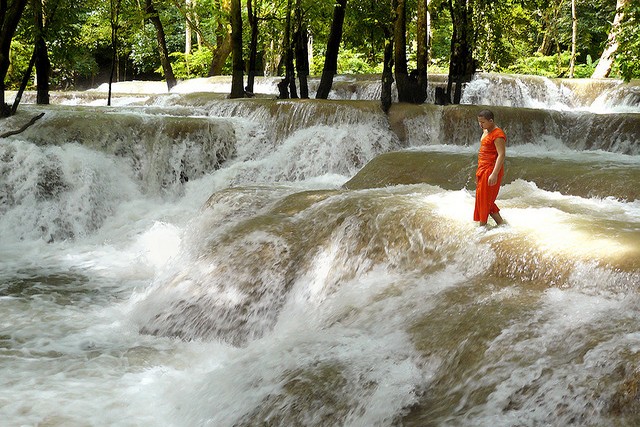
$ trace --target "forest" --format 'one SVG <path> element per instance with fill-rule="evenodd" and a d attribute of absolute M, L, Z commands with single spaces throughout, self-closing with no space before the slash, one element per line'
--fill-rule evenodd
<path fill-rule="evenodd" d="M 335 74 L 380 74 L 383 83 L 382 104 L 389 106 L 391 85 L 395 81 L 399 101 L 421 103 L 426 97 L 428 73 L 448 74 L 448 89 L 437 98 L 443 103 L 459 103 L 461 85 L 478 71 L 576 78 L 613 77 L 627 81 L 640 77 L 640 2 L 629 0 L 330 0 L 35 0 L 4 0 L 0 6 L 0 74 L 3 84 L 0 97 L 4 117 L 12 112 L 4 100 L 4 90 L 38 90 L 38 103 L 48 104 L 48 90 L 85 89 L 101 83 L 138 79 L 167 81 L 168 91 L 178 80 L 215 75 L 233 75 L 231 97 L 252 96 L 254 76 L 281 76 L 280 97 L 308 97 L 307 76 L 322 76 L 316 98 L 327 98 Z"/>

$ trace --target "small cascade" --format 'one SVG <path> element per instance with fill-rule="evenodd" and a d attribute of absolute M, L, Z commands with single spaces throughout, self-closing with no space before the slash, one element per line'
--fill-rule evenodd
<path fill-rule="evenodd" d="M 553 79 L 537 76 L 507 75 L 486 73 L 478 73 L 464 88 L 461 104 L 500 106 L 565 111 L 581 110 L 599 113 L 618 112 L 640 112 L 640 86 L 634 83 L 623 83 L 619 80 L 565 79 Z"/>
<path fill-rule="evenodd" d="M 508 184 L 519 181 L 528 182 L 543 190 L 587 198 L 614 198 L 632 202 L 640 199 L 640 190 L 637 185 L 640 180 L 639 161 L 618 162 L 585 156 L 578 158 L 549 157 L 532 159 L 526 152 L 521 153 L 516 149 L 511 152 L 505 164 L 506 173 L 502 183 Z M 388 153 L 378 156 L 364 167 L 343 186 L 349 189 L 360 189 L 425 183 L 449 190 L 459 190 L 465 188 L 472 192 L 475 188 L 474 176 L 477 162 L 475 153 L 425 151 L 402 151 Z"/>
<path fill-rule="evenodd" d="M 629 155 L 637 155 L 640 151 L 639 139 L 640 135 L 640 115 L 633 113 L 622 113 L 606 115 L 587 112 L 578 113 L 566 111 L 514 108 L 498 106 L 491 108 L 496 116 L 496 122 L 505 130 L 508 140 L 508 148 L 525 145 L 542 148 L 562 148 L 574 151 L 591 150 L 600 150 Z M 405 146 L 414 147 L 439 144 L 465 146 L 474 146 L 478 144 L 480 136 L 476 115 L 480 107 L 469 105 L 452 105 L 443 107 L 425 104 L 420 106 L 404 105 L 393 105 L 389 114 L 391 127 Z"/>
<path fill-rule="evenodd" d="M 30 141 L 37 145 L 51 145 L 62 146 L 73 142 L 126 160 L 133 175 L 140 181 L 144 191 L 152 194 L 164 191 L 175 192 L 186 180 L 200 177 L 220 167 L 223 162 L 234 155 L 236 147 L 236 138 L 234 129 L 229 121 L 213 118 L 181 117 L 141 114 L 126 114 L 114 112 L 108 109 L 95 109 L 91 111 L 59 108 L 50 112 L 28 129 L 15 138 Z"/>
<path fill-rule="evenodd" d="M 605 278 L 610 282 L 598 284 L 615 290 L 632 289 L 640 278 L 640 249 L 632 243 L 640 237 L 640 230 L 629 229 L 596 219 L 572 211 L 570 199 L 545 203 L 520 211 L 518 200 L 526 193 L 543 193 L 519 180 L 507 185 L 505 205 L 512 206 L 514 229 L 488 234 L 469 234 L 471 225 L 458 212 L 473 211 L 471 194 L 442 194 L 437 186 L 395 187 L 353 192 L 321 191 L 284 194 L 265 205 L 265 196 L 276 196 L 272 191 L 255 188 L 227 190 L 212 197 L 190 237 L 199 240 L 205 235 L 205 242 L 186 243 L 200 248 L 181 261 L 176 273 L 159 281 L 137 308 L 142 332 L 188 339 L 220 339 L 234 345 L 244 346 L 268 333 L 274 328 L 294 288 L 303 283 L 305 298 L 325 300 L 352 278 L 368 274 L 375 266 L 384 265 L 388 272 L 428 275 L 454 265 L 464 275 L 486 274 L 496 277 L 547 286 L 591 288 L 590 273 Z M 555 210 L 544 231 L 535 228 L 542 219 L 532 220 L 533 216 L 546 210 Z M 250 207 L 239 214 L 235 200 L 246 194 L 254 194 L 255 201 L 242 197 Z M 401 162 L 395 168 L 381 168 L 379 174 L 396 172 L 404 167 Z M 439 174 L 448 175 L 449 171 L 438 169 Z"/>
<path fill-rule="evenodd" d="M 120 204 L 140 197 L 139 190 L 129 169 L 111 157 L 81 146 L 70 144 L 62 146 L 38 146 L 21 141 L 9 141 L 0 145 L 0 224 L 0 232 L 5 242 L 40 239 L 49 242 L 84 237 L 97 231 L 108 218 L 114 214 Z"/>
<path fill-rule="evenodd" d="M 252 99 L 226 100 L 220 98 L 214 94 L 189 94 L 182 96 L 174 96 L 156 99 L 154 105 L 164 108 L 177 106 L 182 107 L 188 107 L 202 114 L 218 117 L 239 117 L 260 123 L 268 129 L 268 137 L 274 140 L 279 141 L 300 129 L 321 125 L 330 126 L 365 124 L 374 127 L 387 128 L 387 120 L 378 103 L 367 101 L 335 101 Z"/>

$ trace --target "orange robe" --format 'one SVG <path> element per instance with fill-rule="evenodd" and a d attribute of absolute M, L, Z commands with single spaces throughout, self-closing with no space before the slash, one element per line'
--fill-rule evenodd
<path fill-rule="evenodd" d="M 500 211 L 495 203 L 504 173 L 504 164 L 499 173 L 497 183 L 492 186 L 488 186 L 488 179 L 492 172 L 495 166 L 498 154 L 495 144 L 496 138 L 502 138 L 506 141 L 506 135 L 501 129 L 496 127 L 482 138 L 478 156 L 478 167 L 476 173 L 477 182 L 474 215 L 474 221 L 487 222 L 489 215 Z"/>

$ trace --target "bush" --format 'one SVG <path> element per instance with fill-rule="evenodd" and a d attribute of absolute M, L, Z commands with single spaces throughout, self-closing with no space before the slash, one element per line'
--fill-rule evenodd
<path fill-rule="evenodd" d="M 337 74 L 374 74 L 382 72 L 383 64 L 375 64 L 373 65 L 367 62 L 361 54 L 348 49 L 340 50 L 338 57 Z M 325 59 L 324 55 L 320 56 L 314 56 L 311 66 L 311 75 L 320 75 L 323 70 Z"/>
<path fill-rule="evenodd" d="M 206 77 L 208 74 L 209 68 L 212 61 L 212 53 L 207 47 L 203 47 L 195 50 L 191 54 L 187 54 L 180 52 L 175 52 L 169 55 L 172 59 L 172 65 L 174 76 L 178 79 L 186 79 L 196 77 Z"/>
<path fill-rule="evenodd" d="M 518 74 L 523 74 L 538 75 L 552 78 L 559 77 L 568 77 L 570 65 L 570 52 L 563 52 L 560 56 L 556 55 L 547 56 L 537 55 L 530 57 L 520 58 L 512 65 L 508 68 L 508 72 Z M 593 72 L 598 61 L 593 62 L 591 57 L 587 54 L 586 63 L 582 64 L 576 63 L 574 69 L 574 77 L 579 78 L 589 78 Z"/>

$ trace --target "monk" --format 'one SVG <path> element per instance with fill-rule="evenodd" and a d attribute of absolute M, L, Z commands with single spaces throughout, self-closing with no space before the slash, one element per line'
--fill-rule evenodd
<path fill-rule="evenodd" d="M 495 124 L 493 111 L 487 110 L 481 110 L 477 115 L 478 122 L 483 132 L 478 157 L 478 165 L 476 173 L 476 191 L 474 221 L 479 221 L 481 226 L 485 226 L 490 215 L 498 226 L 505 223 L 499 212 L 500 210 L 495 203 L 504 173 L 504 165 L 506 149 L 506 134 Z"/>

